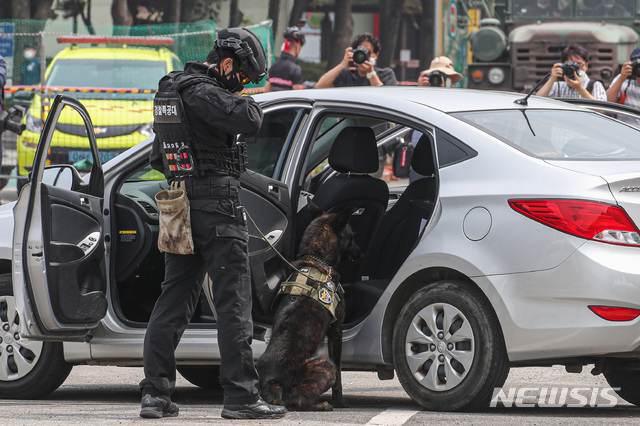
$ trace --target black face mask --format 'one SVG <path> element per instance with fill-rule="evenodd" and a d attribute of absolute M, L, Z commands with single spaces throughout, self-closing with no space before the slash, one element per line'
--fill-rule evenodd
<path fill-rule="evenodd" d="M 235 72 L 228 80 L 226 74 L 222 74 L 217 71 L 213 65 L 208 67 L 207 75 L 211 77 L 217 81 L 224 89 L 229 91 L 233 93 L 241 91 L 244 89 L 244 85 L 239 81 Z"/>

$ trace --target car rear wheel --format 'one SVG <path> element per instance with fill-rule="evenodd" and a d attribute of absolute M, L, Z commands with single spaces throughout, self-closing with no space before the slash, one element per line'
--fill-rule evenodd
<path fill-rule="evenodd" d="M 215 365 L 211 366 L 178 366 L 177 369 L 180 374 L 189 382 L 204 389 L 214 391 L 222 389 L 220 382 L 220 366 Z"/>
<path fill-rule="evenodd" d="M 45 396 L 57 389 L 65 381 L 73 366 L 64 360 L 62 344 L 21 339 L 19 334 L 20 318 L 15 308 L 15 300 L 13 293 L 10 273 L 0 274 L 0 398 L 7 399 L 35 399 Z"/>
<path fill-rule="evenodd" d="M 394 365 L 403 388 L 421 406 L 433 411 L 456 411 L 471 410 L 487 406 L 493 394 L 494 388 L 501 388 L 508 374 L 509 365 L 500 325 L 490 304 L 481 291 L 467 283 L 459 281 L 441 281 L 415 292 L 401 311 L 394 328 L 393 341 L 393 351 Z"/>
<path fill-rule="evenodd" d="M 613 369 L 603 373 L 607 381 L 612 388 L 620 388 L 616 392 L 618 395 L 630 403 L 640 406 L 640 371 L 635 370 L 619 369 L 615 364 Z"/>

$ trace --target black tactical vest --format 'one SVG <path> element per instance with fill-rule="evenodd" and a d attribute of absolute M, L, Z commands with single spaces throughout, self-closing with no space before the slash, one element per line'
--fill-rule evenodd
<path fill-rule="evenodd" d="M 182 180 L 189 177 L 204 177 L 215 172 L 229 174 L 238 177 L 247 167 L 246 144 L 238 142 L 233 148 L 209 146 L 205 144 L 195 142 L 195 138 L 186 118 L 185 112 L 180 94 L 181 90 L 198 83 L 215 84 L 213 79 L 203 76 L 183 76 L 183 71 L 174 71 L 162 78 L 159 84 L 159 89 L 154 99 L 154 131 L 156 136 L 154 142 L 162 155 L 163 169 L 165 176 L 168 180 Z"/>

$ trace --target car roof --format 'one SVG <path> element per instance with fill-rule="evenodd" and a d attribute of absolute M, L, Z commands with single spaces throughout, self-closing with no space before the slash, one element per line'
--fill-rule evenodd
<path fill-rule="evenodd" d="M 122 46 L 118 47 L 69 47 L 64 49 L 57 54 L 55 59 L 110 59 L 133 60 L 147 60 L 151 61 L 164 60 L 172 54 L 169 50 L 162 48 L 157 49 L 136 47 L 129 47 Z"/>
<path fill-rule="evenodd" d="M 560 101 L 542 97 L 530 96 L 527 107 L 514 103 L 515 100 L 524 98 L 526 94 L 516 93 L 456 88 L 430 88 L 414 86 L 385 86 L 383 87 L 361 87 L 313 89 L 273 92 L 255 95 L 256 100 L 265 103 L 275 102 L 283 98 L 298 99 L 306 101 L 335 101 L 339 102 L 352 101 L 391 108 L 397 107 L 404 103 L 418 104 L 447 113 L 467 111 L 481 111 L 511 109 L 531 109 L 535 108 L 576 110 L 581 108 Z"/>

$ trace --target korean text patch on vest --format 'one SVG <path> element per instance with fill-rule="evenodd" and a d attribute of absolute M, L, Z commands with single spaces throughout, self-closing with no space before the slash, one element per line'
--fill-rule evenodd
<path fill-rule="evenodd" d="M 154 119 L 156 123 L 182 123 L 180 112 L 181 108 L 178 108 L 179 99 L 173 98 L 156 98 L 154 101 Z"/>

